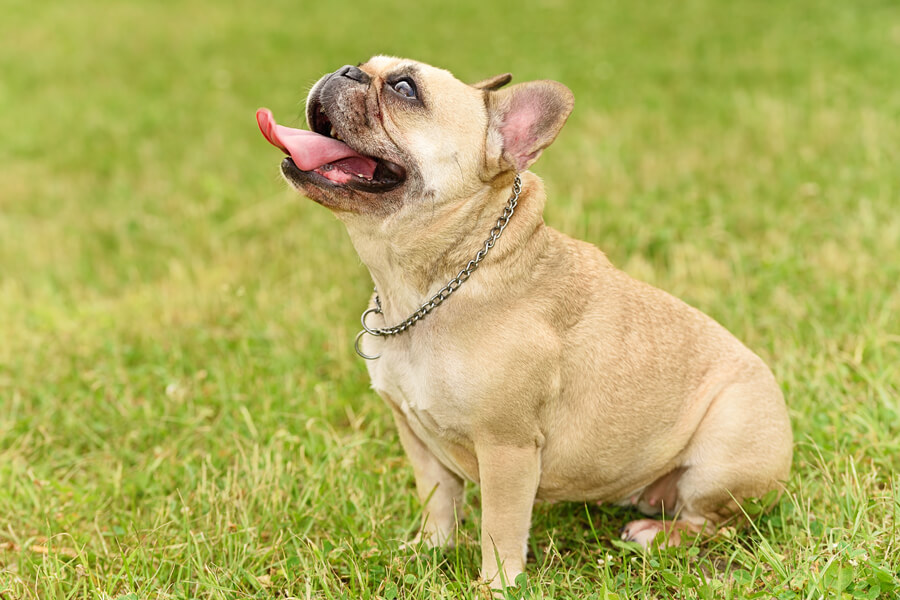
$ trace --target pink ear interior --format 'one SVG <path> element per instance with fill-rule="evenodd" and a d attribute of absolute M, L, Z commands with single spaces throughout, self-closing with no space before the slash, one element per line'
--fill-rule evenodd
<path fill-rule="evenodd" d="M 519 84 L 507 89 L 491 93 L 492 104 L 491 111 L 494 130 L 502 140 L 501 157 L 506 164 L 510 165 L 517 171 L 524 171 L 538 158 L 542 150 L 551 144 L 558 134 L 572 110 L 574 101 L 571 91 L 562 84 L 547 79 Z"/>
<path fill-rule="evenodd" d="M 520 93 L 511 98 L 511 105 L 500 128 L 500 132 L 504 141 L 504 151 L 514 160 L 517 170 L 521 170 L 539 154 L 541 148 L 536 148 L 538 141 L 538 125 L 542 117 L 542 108 L 540 100 L 537 94 Z"/>

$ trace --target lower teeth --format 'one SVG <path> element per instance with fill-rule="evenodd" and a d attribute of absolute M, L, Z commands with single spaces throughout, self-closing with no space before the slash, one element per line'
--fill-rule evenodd
<path fill-rule="evenodd" d="M 326 164 L 321 167 L 321 170 L 326 171 L 330 171 L 334 168 L 333 165 L 329 164 Z"/>

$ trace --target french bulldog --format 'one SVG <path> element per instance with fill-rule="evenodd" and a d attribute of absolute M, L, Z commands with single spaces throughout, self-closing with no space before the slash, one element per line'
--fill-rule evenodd
<path fill-rule="evenodd" d="M 494 587 L 511 584 L 524 569 L 534 501 L 588 501 L 633 506 L 652 518 L 627 522 L 620 535 L 646 547 L 662 532 L 658 543 L 679 544 L 684 536 L 713 533 L 725 522 L 742 516 L 741 501 L 779 492 L 790 471 L 793 437 L 781 390 L 765 362 L 711 318 L 674 297 L 616 269 L 599 249 L 554 230 L 542 221 L 545 193 L 541 179 L 527 170 L 558 135 L 573 108 L 573 94 L 561 83 L 544 80 L 508 86 L 508 73 L 469 86 L 444 70 L 406 59 L 377 56 L 358 66 L 345 66 L 319 79 L 306 98 L 307 131 L 277 125 L 268 109 L 257 111 L 258 123 L 267 140 L 287 153 L 280 166 L 285 179 L 303 194 L 331 210 L 342 222 L 376 286 L 356 348 L 366 359 L 372 386 L 392 410 L 401 443 L 412 466 L 425 520 L 415 541 L 433 546 L 453 543 L 465 480 L 480 485 L 482 577 Z"/>

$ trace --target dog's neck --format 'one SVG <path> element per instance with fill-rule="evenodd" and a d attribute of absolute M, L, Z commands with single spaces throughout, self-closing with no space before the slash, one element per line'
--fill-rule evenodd
<path fill-rule="evenodd" d="M 425 205 L 405 207 L 396 214 L 379 221 L 370 216 L 342 215 L 357 253 L 369 270 L 380 297 L 386 325 L 393 325 L 405 319 L 457 274 L 482 247 L 512 193 L 512 179 L 507 183 L 486 188 L 468 198 L 433 210 Z M 527 242 L 541 225 L 545 196 L 541 179 L 529 172 L 522 173 L 522 189 L 516 210 L 501 238 L 490 252 L 484 263 L 495 264 L 510 257 Z"/>

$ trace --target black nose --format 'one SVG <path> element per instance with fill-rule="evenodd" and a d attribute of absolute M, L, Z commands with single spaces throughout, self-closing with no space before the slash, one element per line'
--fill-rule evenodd
<path fill-rule="evenodd" d="M 370 82 L 370 77 L 365 73 L 355 66 L 348 65 L 343 67 L 336 72 L 337 75 L 349 78 L 360 83 L 367 84 Z"/>

